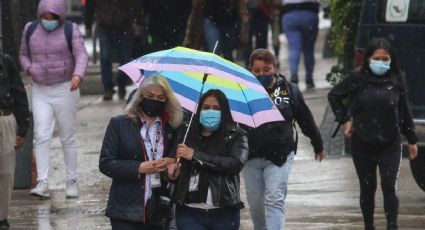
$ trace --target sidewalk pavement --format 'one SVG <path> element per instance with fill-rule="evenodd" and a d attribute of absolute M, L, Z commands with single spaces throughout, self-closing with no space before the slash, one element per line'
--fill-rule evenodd
<path fill-rule="evenodd" d="M 78 114 L 78 125 L 77 129 L 79 144 L 78 172 L 80 187 L 80 197 L 76 199 L 66 199 L 64 192 L 66 180 L 60 141 L 56 133 L 51 146 L 51 165 L 49 179 L 52 197 L 47 200 L 42 200 L 29 196 L 29 190 L 14 190 L 13 195 L 9 221 L 13 229 L 110 229 L 109 220 L 104 215 L 111 180 L 98 171 L 98 159 L 104 133 L 108 122 L 110 118 L 123 112 L 124 102 L 117 99 L 107 102 L 103 101 L 100 95 L 84 95 L 81 99 Z M 293 230 L 308 229 L 363 229 L 358 197 L 358 183 L 353 164 L 350 157 L 334 157 L 326 159 L 322 162 L 314 162 L 313 153 L 309 140 L 300 133 L 300 138 L 298 152 L 289 180 L 288 195 L 286 201 L 286 229 Z M 400 213 L 399 217 L 400 229 L 424 229 L 425 223 L 425 195 L 415 183 L 409 169 L 407 159 L 402 159 L 399 183 Z M 304 92 L 304 96 L 313 113 L 317 124 L 322 121 L 327 102 L 326 95 L 330 87 L 325 78 L 325 74 L 336 61 L 335 59 L 322 59 L 318 48 L 315 76 L 317 89 L 307 90 L 301 82 L 300 87 Z M 383 212 L 382 191 L 378 189 L 376 198 L 376 222 L 380 230 L 385 224 L 385 218 Z M 247 207 L 241 211 L 241 230 L 249 230 L 253 229 L 249 213 L 250 206 L 245 202 Z M 282 71 L 287 70 L 285 55 L 281 55 Z M 242 200 L 246 200 L 244 183 L 241 189 Z M 304 76 L 301 68 L 300 76 Z M 282 54 L 286 53 L 282 48 Z"/>

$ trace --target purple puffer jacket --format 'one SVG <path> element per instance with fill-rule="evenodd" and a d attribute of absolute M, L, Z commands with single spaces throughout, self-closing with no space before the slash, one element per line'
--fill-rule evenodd
<path fill-rule="evenodd" d="M 50 85 L 71 80 L 74 75 L 78 76 L 83 79 L 87 68 L 88 60 L 88 55 L 84 45 L 84 41 L 77 25 L 73 22 L 72 53 L 68 48 L 65 36 L 64 29 L 65 16 L 66 12 L 65 4 L 63 0 L 41 0 L 38 6 L 38 10 L 37 14 L 38 18 L 47 13 L 53 13 L 60 17 L 60 26 L 54 30 L 49 32 L 39 23 L 29 40 L 29 44 L 26 43 L 26 32 L 31 22 L 27 23 L 22 35 L 20 50 L 20 60 L 23 70 L 31 76 L 34 82 L 43 85 Z"/>

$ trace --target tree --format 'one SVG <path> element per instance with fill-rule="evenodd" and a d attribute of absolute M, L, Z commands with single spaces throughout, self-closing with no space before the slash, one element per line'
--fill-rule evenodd
<path fill-rule="evenodd" d="M 330 0 L 330 6 L 329 17 L 331 18 L 332 24 L 331 30 L 332 34 L 331 46 L 338 58 L 338 63 L 332 67 L 331 72 L 327 74 L 327 80 L 332 84 L 337 83 L 348 72 L 354 68 L 354 54 L 356 34 L 362 2 L 358 0 Z"/>

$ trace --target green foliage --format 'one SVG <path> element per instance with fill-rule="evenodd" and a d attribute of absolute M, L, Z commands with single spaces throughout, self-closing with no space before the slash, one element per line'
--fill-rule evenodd
<path fill-rule="evenodd" d="M 330 0 L 330 7 L 329 16 L 332 22 L 332 36 L 331 45 L 338 58 L 338 64 L 332 67 L 331 72 L 327 74 L 327 80 L 332 84 L 337 83 L 346 73 L 352 69 L 354 61 L 354 48 L 358 22 L 361 8 L 362 0 Z"/>

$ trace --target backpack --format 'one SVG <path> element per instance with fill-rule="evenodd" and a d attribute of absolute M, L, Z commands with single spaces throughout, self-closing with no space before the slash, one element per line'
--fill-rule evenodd
<path fill-rule="evenodd" d="M 290 99 L 290 102 L 291 108 L 293 112 L 294 118 L 297 111 L 298 111 L 298 107 L 300 103 L 299 98 L 299 90 L 296 85 L 291 83 L 287 81 L 285 77 L 283 77 L 283 81 L 285 85 L 285 87 L 288 91 Z M 294 152 L 296 155 L 297 150 L 298 140 L 298 131 L 296 127 L 295 120 L 296 119 L 293 119 L 292 124 L 294 131 L 295 136 L 294 141 Z"/>
<path fill-rule="evenodd" d="M 67 20 L 64 24 L 64 32 L 67 44 L 67 46 L 70 52 L 72 53 L 72 48 L 73 28 L 73 24 L 72 22 Z M 39 20 L 34 20 L 36 21 L 32 21 L 30 25 L 29 25 L 25 35 L 26 42 L 27 48 L 28 46 L 29 47 L 30 36 L 31 37 L 37 27 L 39 23 Z M 29 54 L 30 57 L 30 49 L 28 48 Z"/>

